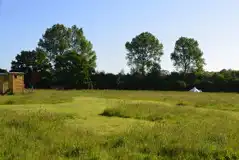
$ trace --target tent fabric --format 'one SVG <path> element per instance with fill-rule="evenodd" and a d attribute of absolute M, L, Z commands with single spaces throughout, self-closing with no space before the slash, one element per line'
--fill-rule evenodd
<path fill-rule="evenodd" d="M 201 92 L 203 91 L 199 90 L 195 87 L 191 89 L 190 92 Z"/>

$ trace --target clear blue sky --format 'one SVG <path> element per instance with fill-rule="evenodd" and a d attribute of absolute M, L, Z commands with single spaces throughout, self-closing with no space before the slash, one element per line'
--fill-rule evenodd
<path fill-rule="evenodd" d="M 5 68 L 9 69 L 11 60 L 22 50 L 30 50 L 35 48 L 39 39 L 42 35 L 47 27 L 49 27 L 56 23 L 61 23 L 70 26 L 75 24 L 79 27 L 83 27 L 86 37 L 93 43 L 97 56 L 97 69 L 115 73 L 119 72 L 122 68 L 128 71 L 125 58 L 126 51 L 124 46 L 125 42 L 130 40 L 139 33 L 146 31 L 153 33 L 164 44 L 164 53 L 161 64 L 162 68 L 172 71 L 174 69 L 170 58 L 170 54 L 173 50 L 175 41 L 181 36 L 191 37 L 197 39 L 203 52 L 207 64 L 205 68 L 210 71 L 217 71 L 226 68 L 239 69 L 239 0 L 142 0 L 2 0 L 0 11 L 0 68 Z"/>

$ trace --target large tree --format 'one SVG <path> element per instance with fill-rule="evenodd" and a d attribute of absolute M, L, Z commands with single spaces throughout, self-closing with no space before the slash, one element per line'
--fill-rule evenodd
<path fill-rule="evenodd" d="M 70 51 L 80 54 L 85 57 L 86 61 L 90 67 L 94 69 L 96 66 L 96 55 L 92 45 L 90 41 L 88 41 L 84 35 L 83 29 L 79 28 L 75 25 L 74 25 L 70 28 L 67 27 L 62 24 L 56 24 L 51 27 L 52 28 L 47 28 L 42 38 L 39 40 L 38 47 L 46 53 L 51 62 L 55 63 L 56 57 L 59 55 L 64 55 L 64 54 L 69 52 Z"/>
<path fill-rule="evenodd" d="M 75 25 L 70 28 L 70 46 L 69 50 L 70 50 L 76 53 L 81 55 L 84 59 L 86 64 L 87 65 L 89 70 L 91 71 L 95 70 L 96 66 L 96 54 L 94 50 L 93 51 L 93 46 L 91 42 L 87 40 L 85 36 L 82 28 L 78 29 Z"/>
<path fill-rule="evenodd" d="M 0 73 L 7 73 L 7 70 L 5 69 L 0 68 Z"/>
<path fill-rule="evenodd" d="M 82 87 L 89 85 L 91 85 L 90 74 L 91 68 L 88 67 L 90 67 L 86 61 L 87 61 L 83 55 L 79 54 L 76 53 L 78 52 L 72 51 L 68 51 L 63 55 L 59 55 L 56 57 L 55 64 L 56 77 L 59 84 L 64 86 L 67 87 L 73 88 Z"/>
<path fill-rule="evenodd" d="M 131 68 L 131 71 L 140 73 L 140 74 L 144 75 L 149 72 L 152 68 L 153 67 L 157 64 L 159 65 L 161 56 L 163 55 L 163 46 L 155 36 L 148 32 L 144 32 L 140 34 L 133 38 L 131 42 L 126 42 L 125 46 L 128 52 L 126 56 L 127 61 L 128 59 L 128 64 Z"/>
<path fill-rule="evenodd" d="M 93 46 L 91 42 L 87 40 L 85 36 L 82 28 L 79 28 L 75 25 L 69 28 L 61 24 L 56 24 L 46 30 L 42 38 L 39 40 L 38 47 L 45 52 L 48 58 L 53 65 L 56 77 L 59 82 L 66 84 L 73 87 L 80 86 L 81 84 L 90 83 L 90 76 L 94 71 L 96 67 L 96 54 L 94 50 L 93 51 Z"/>
<path fill-rule="evenodd" d="M 38 49 L 35 51 L 36 50 L 28 51 L 21 51 L 21 53 L 16 55 L 15 60 L 14 59 L 11 63 L 11 69 L 15 71 L 26 72 L 27 72 L 30 70 L 38 72 L 49 70 L 50 70 L 51 66 L 47 58 L 46 59 L 46 54 L 42 51 Z"/>
<path fill-rule="evenodd" d="M 51 65 L 48 60 L 46 56 L 45 52 L 39 49 L 35 50 L 29 51 L 21 51 L 21 53 L 17 55 L 16 54 L 15 61 L 14 59 L 11 63 L 11 71 L 25 72 L 25 82 L 28 83 L 35 83 L 31 81 L 35 81 L 37 84 L 37 81 L 43 80 L 50 79 Z M 34 78 L 39 78 L 38 80 L 36 79 L 31 79 Z M 35 74 L 36 75 L 34 76 L 31 74 Z M 36 76 L 37 73 L 38 76 Z"/>
<path fill-rule="evenodd" d="M 44 51 L 47 55 L 47 56 L 50 60 L 50 61 L 54 62 L 57 55 L 61 55 L 65 53 L 65 51 L 69 48 L 70 44 L 69 41 L 70 33 L 69 28 L 66 27 L 62 24 L 56 24 L 51 27 L 52 28 L 47 28 L 41 39 L 40 39 L 38 43 L 38 47 Z"/>
<path fill-rule="evenodd" d="M 195 39 L 191 38 L 181 37 L 176 41 L 174 51 L 175 52 L 171 53 L 171 60 L 173 61 L 173 65 L 177 68 L 177 70 L 181 71 L 184 75 L 188 73 L 195 72 L 201 72 L 203 69 L 204 64 L 205 66 L 205 61 L 203 57 L 203 53 L 199 47 L 199 46 L 198 42 Z"/>

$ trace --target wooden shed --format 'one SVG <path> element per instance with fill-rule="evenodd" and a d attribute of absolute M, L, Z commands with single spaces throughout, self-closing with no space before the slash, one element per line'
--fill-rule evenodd
<path fill-rule="evenodd" d="M 8 73 L 0 73 L 0 93 L 3 94 L 4 94 L 9 91 L 13 93 L 19 93 L 24 92 L 24 73 L 20 72 L 10 72 Z"/>

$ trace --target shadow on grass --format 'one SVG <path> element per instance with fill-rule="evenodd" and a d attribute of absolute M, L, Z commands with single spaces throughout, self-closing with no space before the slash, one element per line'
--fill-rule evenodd
<path fill-rule="evenodd" d="M 99 114 L 100 116 L 113 117 L 130 118 L 130 116 L 124 115 L 120 110 L 109 108 L 105 109 L 102 113 Z"/>
<path fill-rule="evenodd" d="M 161 104 L 145 103 L 120 103 L 116 106 L 112 106 L 114 107 L 107 108 L 100 114 L 98 115 L 109 117 L 131 118 L 151 121 L 163 121 L 170 120 L 179 119 L 185 116 L 190 112 L 196 112 L 192 109 L 175 106 L 169 106 Z M 179 106 L 183 105 L 185 104 L 179 104 L 181 105 Z"/>

